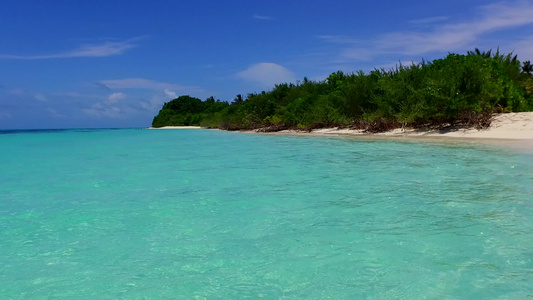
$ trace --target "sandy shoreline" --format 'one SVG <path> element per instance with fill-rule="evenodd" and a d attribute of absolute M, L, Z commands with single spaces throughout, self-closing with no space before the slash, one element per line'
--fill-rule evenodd
<path fill-rule="evenodd" d="M 321 136 L 331 136 L 360 138 L 383 139 L 412 140 L 423 140 L 440 142 L 463 143 L 480 143 L 500 146 L 517 150 L 524 153 L 533 154 L 533 112 L 523 112 L 519 113 L 513 113 L 499 114 L 494 116 L 490 128 L 479 130 L 473 128 L 465 129 L 437 130 L 397 129 L 382 133 L 366 133 L 361 130 L 330 128 L 319 129 L 311 131 L 284 130 L 279 132 L 265 133 L 254 131 L 247 131 L 250 132 L 269 135 Z"/>
<path fill-rule="evenodd" d="M 146 129 L 202 129 L 202 127 L 198 126 L 165 126 L 163 127 L 156 127 L 158 128 L 153 127 L 149 127 Z"/>
<path fill-rule="evenodd" d="M 474 128 L 462 129 L 429 130 L 409 129 L 396 129 L 391 131 L 380 133 L 366 133 L 361 130 L 331 128 L 317 129 L 310 132 L 305 131 L 285 130 L 273 133 L 290 134 L 327 135 L 357 135 L 395 137 L 440 137 L 445 138 L 502 139 L 527 140 L 533 140 L 533 112 L 522 112 L 520 113 L 513 113 L 499 114 L 494 117 L 489 128 L 479 130 Z"/>
<path fill-rule="evenodd" d="M 494 116 L 490 128 L 479 130 L 473 128 L 465 129 L 430 130 L 408 129 L 404 130 L 398 129 L 382 133 L 366 133 L 361 130 L 330 128 L 317 129 L 311 131 L 285 130 L 277 132 L 271 132 L 265 133 L 254 130 L 242 132 L 269 135 L 323 136 L 335 136 L 369 138 L 380 138 L 436 140 L 441 141 L 470 142 L 503 145 L 507 147 L 518 148 L 533 153 L 533 112 L 522 112 L 520 113 L 513 113 L 499 114 Z M 198 126 L 167 126 L 159 128 L 148 128 L 151 129 L 202 129 Z"/>

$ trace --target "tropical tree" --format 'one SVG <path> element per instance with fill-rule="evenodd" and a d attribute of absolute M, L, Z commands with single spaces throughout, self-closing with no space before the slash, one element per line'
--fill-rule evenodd
<path fill-rule="evenodd" d="M 533 71 L 533 66 L 529 60 L 528 61 L 524 61 L 522 65 L 522 73 L 530 75 Z"/>
<path fill-rule="evenodd" d="M 488 51 L 485 52 L 485 51 L 482 52 L 477 48 L 476 47 L 474 51 L 467 51 L 467 54 L 470 55 L 476 55 L 480 56 L 484 58 L 490 58 L 491 56 L 492 49 Z"/>
<path fill-rule="evenodd" d="M 450 53 L 447 57 L 409 66 L 400 65 L 390 70 L 376 69 L 368 73 L 360 72 L 347 74 L 340 71 L 330 74 L 324 81 L 313 81 L 305 77 L 302 84 L 283 83 L 276 85 L 272 90 L 236 96 L 231 104 L 210 97 L 204 101 L 188 96 L 182 96 L 165 104 L 153 122 L 153 127 L 169 125 L 198 125 L 233 130 L 247 129 L 280 130 L 287 128 L 309 129 L 326 126 L 345 126 L 349 124 L 353 127 L 373 131 L 381 131 L 397 127 L 442 126 L 453 124 L 484 127 L 489 125 L 492 113 L 496 111 L 520 111 L 533 110 L 533 68 L 530 61 L 520 62 L 514 54 L 503 54 L 498 50 L 481 51 L 477 48 L 464 55 Z"/>

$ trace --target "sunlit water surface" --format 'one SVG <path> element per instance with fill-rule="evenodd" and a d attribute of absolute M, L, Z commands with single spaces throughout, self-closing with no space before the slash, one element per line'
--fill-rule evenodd
<path fill-rule="evenodd" d="M 533 156 L 491 146 L 358 139 L 267 136 L 206 130 L 130 130 L 85 130 L 21 132 L 3 132 L 0 137 L 0 294 L 2 299 L 143 299 L 236 299 L 241 298 L 300 299 L 524 299 L 533 296 Z"/>

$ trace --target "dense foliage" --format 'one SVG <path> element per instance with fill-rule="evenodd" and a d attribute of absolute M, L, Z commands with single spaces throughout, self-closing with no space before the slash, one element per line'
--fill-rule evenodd
<path fill-rule="evenodd" d="M 449 54 L 446 58 L 407 66 L 401 65 L 391 70 L 377 69 L 366 74 L 362 72 L 347 74 L 340 72 L 332 73 L 326 80 L 317 82 L 304 78 L 303 82 L 278 84 L 269 92 L 248 94 L 245 100 L 239 94 L 232 103 L 216 101 L 212 97 L 203 102 L 196 98 L 182 96 L 165 104 L 152 123 L 154 127 L 170 125 L 200 125 L 204 127 L 232 130 L 249 129 L 259 129 L 272 131 L 290 128 L 308 129 L 338 126 L 365 129 L 371 132 L 407 126 L 416 127 L 459 125 L 485 127 L 489 125 L 491 115 L 495 112 L 533 111 L 533 78 L 530 61 L 520 63 L 515 56 L 476 50 L 465 55 Z"/>
<path fill-rule="evenodd" d="M 188 96 L 181 96 L 169 102 L 164 104 L 158 115 L 154 117 L 152 124 L 153 127 L 173 126 L 199 126 L 202 120 L 224 109 L 230 105 L 227 102 L 215 101 L 214 97 L 210 97 L 205 101 L 201 101 L 200 99 Z"/>

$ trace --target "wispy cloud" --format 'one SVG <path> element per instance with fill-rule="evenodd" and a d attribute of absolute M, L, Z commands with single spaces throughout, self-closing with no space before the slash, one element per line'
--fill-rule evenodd
<path fill-rule="evenodd" d="M 49 107 L 46 110 L 50 116 L 54 117 L 55 118 L 66 118 L 66 115 L 59 113 L 56 109 Z"/>
<path fill-rule="evenodd" d="M 105 91 L 110 91 L 111 89 L 106 85 L 101 82 L 94 82 L 93 84 L 102 89 L 107 90 Z"/>
<path fill-rule="evenodd" d="M 41 102 L 48 102 L 48 98 L 44 95 L 40 93 L 36 93 L 28 92 L 22 89 L 14 89 L 8 92 L 10 94 L 17 97 L 23 98 L 27 98 L 34 99 Z"/>
<path fill-rule="evenodd" d="M 280 65 L 273 63 L 267 63 L 265 62 L 252 65 L 245 70 L 237 73 L 237 77 L 245 80 L 257 82 L 263 85 L 272 87 L 276 84 L 284 82 L 294 82 L 296 79 L 295 75 L 288 69 Z"/>
<path fill-rule="evenodd" d="M 120 107 L 111 105 L 107 103 L 99 102 L 92 105 L 92 106 L 88 108 L 84 108 L 83 111 L 85 114 L 91 117 L 95 117 L 99 118 L 103 117 L 112 118 L 123 117 L 124 113 L 123 109 Z"/>
<path fill-rule="evenodd" d="M 94 84 L 100 87 L 104 88 L 108 90 L 119 89 L 137 89 L 152 90 L 156 91 L 160 93 L 162 92 L 167 96 L 165 97 L 176 98 L 178 93 L 206 94 L 205 90 L 198 86 L 193 86 L 183 85 L 175 83 L 164 82 L 147 79 L 139 78 L 128 78 L 124 79 L 108 80 L 104 80 L 94 83 Z"/>
<path fill-rule="evenodd" d="M 365 40 L 359 39 L 357 39 L 353 37 L 345 35 L 319 35 L 318 38 L 325 41 L 333 43 L 342 44 L 356 44 L 360 43 L 365 42 Z"/>
<path fill-rule="evenodd" d="M 30 60 L 53 59 L 71 58 L 90 57 L 103 57 L 119 55 L 132 48 L 136 47 L 135 41 L 136 42 L 141 39 L 140 37 L 121 41 L 108 41 L 101 44 L 91 45 L 83 45 L 73 50 L 53 54 L 39 55 L 16 55 L 0 54 L 0 59 L 23 60 Z"/>
<path fill-rule="evenodd" d="M 447 20 L 451 18 L 448 16 L 437 16 L 435 17 L 430 17 L 414 20 L 409 21 L 409 23 L 414 24 L 422 24 L 427 25 L 425 24 L 433 23 L 442 22 Z"/>
<path fill-rule="evenodd" d="M 108 89 L 143 89 L 160 90 L 162 91 L 166 89 L 173 90 L 179 90 L 186 89 L 191 87 L 179 85 L 179 84 L 163 82 L 140 78 L 125 78 L 127 79 L 108 80 L 104 80 L 94 83 L 98 86 L 104 87 Z"/>
<path fill-rule="evenodd" d="M 260 15 L 256 15 L 258 14 L 254 15 L 253 16 L 254 19 L 263 20 L 273 20 L 274 18 L 270 16 Z"/>
<path fill-rule="evenodd" d="M 48 98 L 42 94 L 38 93 L 33 95 L 36 100 L 43 102 L 48 102 Z"/>
<path fill-rule="evenodd" d="M 92 104 L 88 107 L 83 108 L 82 110 L 87 116 L 95 118 L 127 118 L 138 113 L 138 112 L 134 107 L 134 103 L 130 103 L 127 101 L 122 101 L 127 98 L 126 94 L 119 92 L 109 94 L 106 98 L 101 99 L 101 101 L 96 102 Z"/>
<path fill-rule="evenodd" d="M 516 51 L 522 61 L 526 60 L 530 60 L 533 61 L 533 34 L 528 36 L 527 36 L 522 40 L 516 43 L 512 43 L 508 46 L 512 47 L 509 49 L 505 49 L 503 50 L 507 50 L 507 52 Z"/>
<path fill-rule="evenodd" d="M 450 20 L 444 24 L 434 24 L 429 31 L 399 31 L 382 35 L 373 40 L 359 41 L 343 36 L 321 36 L 321 39 L 346 45 L 341 55 L 344 59 L 355 60 L 368 60 L 378 56 L 389 55 L 404 55 L 408 56 L 419 55 L 435 52 L 463 50 L 474 45 L 478 45 L 481 38 L 492 32 L 525 26 L 533 24 L 533 1 L 517 1 L 513 2 L 505 2 L 487 5 L 478 8 L 477 16 L 473 17 L 470 21 L 458 22 Z M 443 20 L 435 19 L 440 17 L 419 20 L 419 22 L 429 23 Z"/>
<path fill-rule="evenodd" d="M 163 103 L 167 102 L 170 99 L 176 98 L 177 97 L 173 97 L 167 93 L 163 94 L 158 94 L 154 95 L 148 100 L 141 101 L 139 104 L 142 109 L 146 111 L 156 112 L 157 111 L 162 107 Z"/>
<path fill-rule="evenodd" d="M 178 94 L 206 94 L 202 88 L 195 86 L 188 86 L 175 83 L 164 82 L 141 78 L 124 78 L 126 79 L 103 80 L 92 83 L 96 86 L 107 91 L 117 91 L 110 94 L 104 99 L 84 109 L 84 112 L 87 116 L 101 118 L 122 118 L 150 111 L 151 113 L 160 109 L 163 103 L 178 97 Z M 135 97 L 131 97 L 120 91 L 129 89 L 138 90 Z"/>
<path fill-rule="evenodd" d="M 119 92 L 116 93 L 113 93 L 108 96 L 107 100 L 111 103 L 115 103 L 120 101 L 126 98 L 126 94 Z"/>
<path fill-rule="evenodd" d="M 165 89 L 164 91 L 165 95 L 172 99 L 177 98 L 177 96 L 176 92 L 168 89 Z"/>

